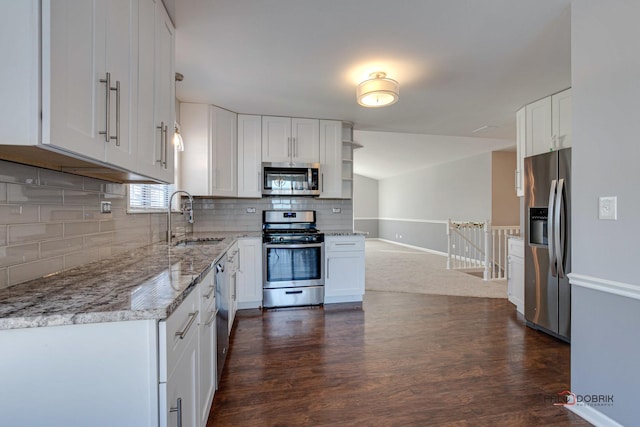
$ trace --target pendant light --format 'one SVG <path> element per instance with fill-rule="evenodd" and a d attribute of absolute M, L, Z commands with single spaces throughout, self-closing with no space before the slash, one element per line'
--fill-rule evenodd
<path fill-rule="evenodd" d="M 379 71 L 370 74 L 369 79 L 364 81 L 357 86 L 357 101 L 359 105 L 366 107 L 381 107 L 391 105 L 397 102 L 399 98 L 399 85 L 397 81 L 386 77 L 386 73 Z"/>

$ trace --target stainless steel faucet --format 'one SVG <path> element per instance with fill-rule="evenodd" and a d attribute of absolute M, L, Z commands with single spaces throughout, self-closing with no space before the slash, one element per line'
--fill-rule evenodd
<path fill-rule="evenodd" d="M 168 204 L 167 227 L 168 227 L 167 232 L 167 241 L 170 246 L 172 243 L 172 237 L 171 214 L 171 210 L 172 202 L 174 195 L 179 193 L 183 193 L 187 195 L 189 199 L 187 208 L 185 210 L 188 214 L 188 221 L 190 224 L 194 224 L 193 209 L 193 198 L 187 191 L 181 190 L 177 190 L 171 194 Z"/>

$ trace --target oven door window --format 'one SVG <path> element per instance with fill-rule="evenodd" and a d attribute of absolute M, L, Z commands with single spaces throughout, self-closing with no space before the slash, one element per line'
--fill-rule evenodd
<path fill-rule="evenodd" d="M 319 280 L 322 278 L 322 267 L 321 263 L 322 259 L 321 247 L 311 246 L 306 246 L 294 248 L 284 246 L 280 247 L 266 247 L 266 267 L 267 282 L 283 282 Z"/>

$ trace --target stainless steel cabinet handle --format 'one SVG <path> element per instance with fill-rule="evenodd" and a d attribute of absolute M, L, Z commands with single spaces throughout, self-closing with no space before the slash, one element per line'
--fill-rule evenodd
<path fill-rule="evenodd" d="M 211 326 L 211 325 L 216 317 L 218 312 L 217 308 L 216 311 L 212 313 L 209 319 L 205 322 L 205 326 Z"/>
<path fill-rule="evenodd" d="M 232 300 L 234 301 L 236 300 L 237 288 L 237 274 L 235 271 L 232 276 L 233 280 L 233 287 Z"/>
<path fill-rule="evenodd" d="M 564 278 L 563 258 L 564 242 L 564 230 L 561 226 L 561 217 L 563 205 L 564 179 L 559 179 L 556 197 L 554 219 L 555 225 L 554 223 L 555 236 L 554 245 L 556 253 L 557 269 L 558 278 Z"/>
<path fill-rule="evenodd" d="M 177 402 L 177 407 L 173 408 L 170 408 L 169 411 L 170 413 L 175 412 L 177 412 L 177 427 L 182 427 L 182 399 L 178 397 Z"/>
<path fill-rule="evenodd" d="M 156 129 L 160 130 L 160 151 L 159 149 L 160 159 L 156 159 L 156 163 L 161 164 L 163 163 L 163 157 L 164 137 L 164 122 L 162 121 L 160 126 L 156 126 Z"/>
<path fill-rule="evenodd" d="M 105 79 L 100 79 L 99 82 L 101 83 L 105 83 L 105 119 L 106 131 L 99 131 L 99 135 L 105 135 L 105 142 L 110 142 L 111 137 L 110 136 L 110 106 L 111 84 L 111 75 L 107 71 Z"/>
<path fill-rule="evenodd" d="M 205 298 L 208 299 L 210 299 L 210 298 L 215 291 L 215 287 L 214 286 L 210 286 L 210 290 L 211 289 L 209 293 L 202 296 Z"/>
<path fill-rule="evenodd" d="M 116 141 L 116 146 L 120 146 L 120 92 L 121 94 L 120 87 L 120 81 L 116 81 L 116 87 L 110 89 L 116 91 L 116 136 L 110 136 L 110 140 L 111 139 Z"/>
<path fill-rule="evenodd" d="M 354 242 L 347 242 L 343 243 L 335 243 L 336 246 L 354 246 L 357 244 Z"/>
<path fill-rule="evenodd" d="M 293 145 L 293 156 L 294 158 L 297 157 L 297 139 L 296 137 L 292 137 Z"/>
<path fill-rule="evenodd" d="M 167 149 L 168 143 L 168 124 L 167 126 L 165 123 L 163 133 L 164 131 L 164 157 L 163 166 L 166 168 L 168 160 L 168 152 L 167 154 L 168 148 Z"/>
<path fill-rule="evenodd" d="M 175 336 L 177 336 L 181 339 L 185 339 L 184 338 L 198 315 L 199 311 L 195 311 L 195 312 L 189 314 L 190 319 L 184 329 L 175 333 Z"/>
<path fill-rule="evenodd" d="M 547 229 L 548 231 L 547 236 L 548 248 L 549 262 L 551 269 L 552 276 L 557 277 L 556 262 L 556 249 L 554 244 L 555 240 L 555 233 L 554 208 L 556 197 L 557 181 L 553 179 L 550 188 L 548 205 L 547 216 Z"/>
<path fill-rule="evenodd" d="M 287 140 L 288 146 L 287 157 L 291 157 L 291 148 L 292 144 L 291 137 L 288 137 Z"/>

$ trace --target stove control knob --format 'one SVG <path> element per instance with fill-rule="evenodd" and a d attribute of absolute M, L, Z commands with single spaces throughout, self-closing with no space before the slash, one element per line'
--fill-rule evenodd
<path fill-rule="evenodd" d="M 280 242 L 283 242 L 284 240 L 283 236 L 282 238 L 281 236 L 279 239 Z"/>

